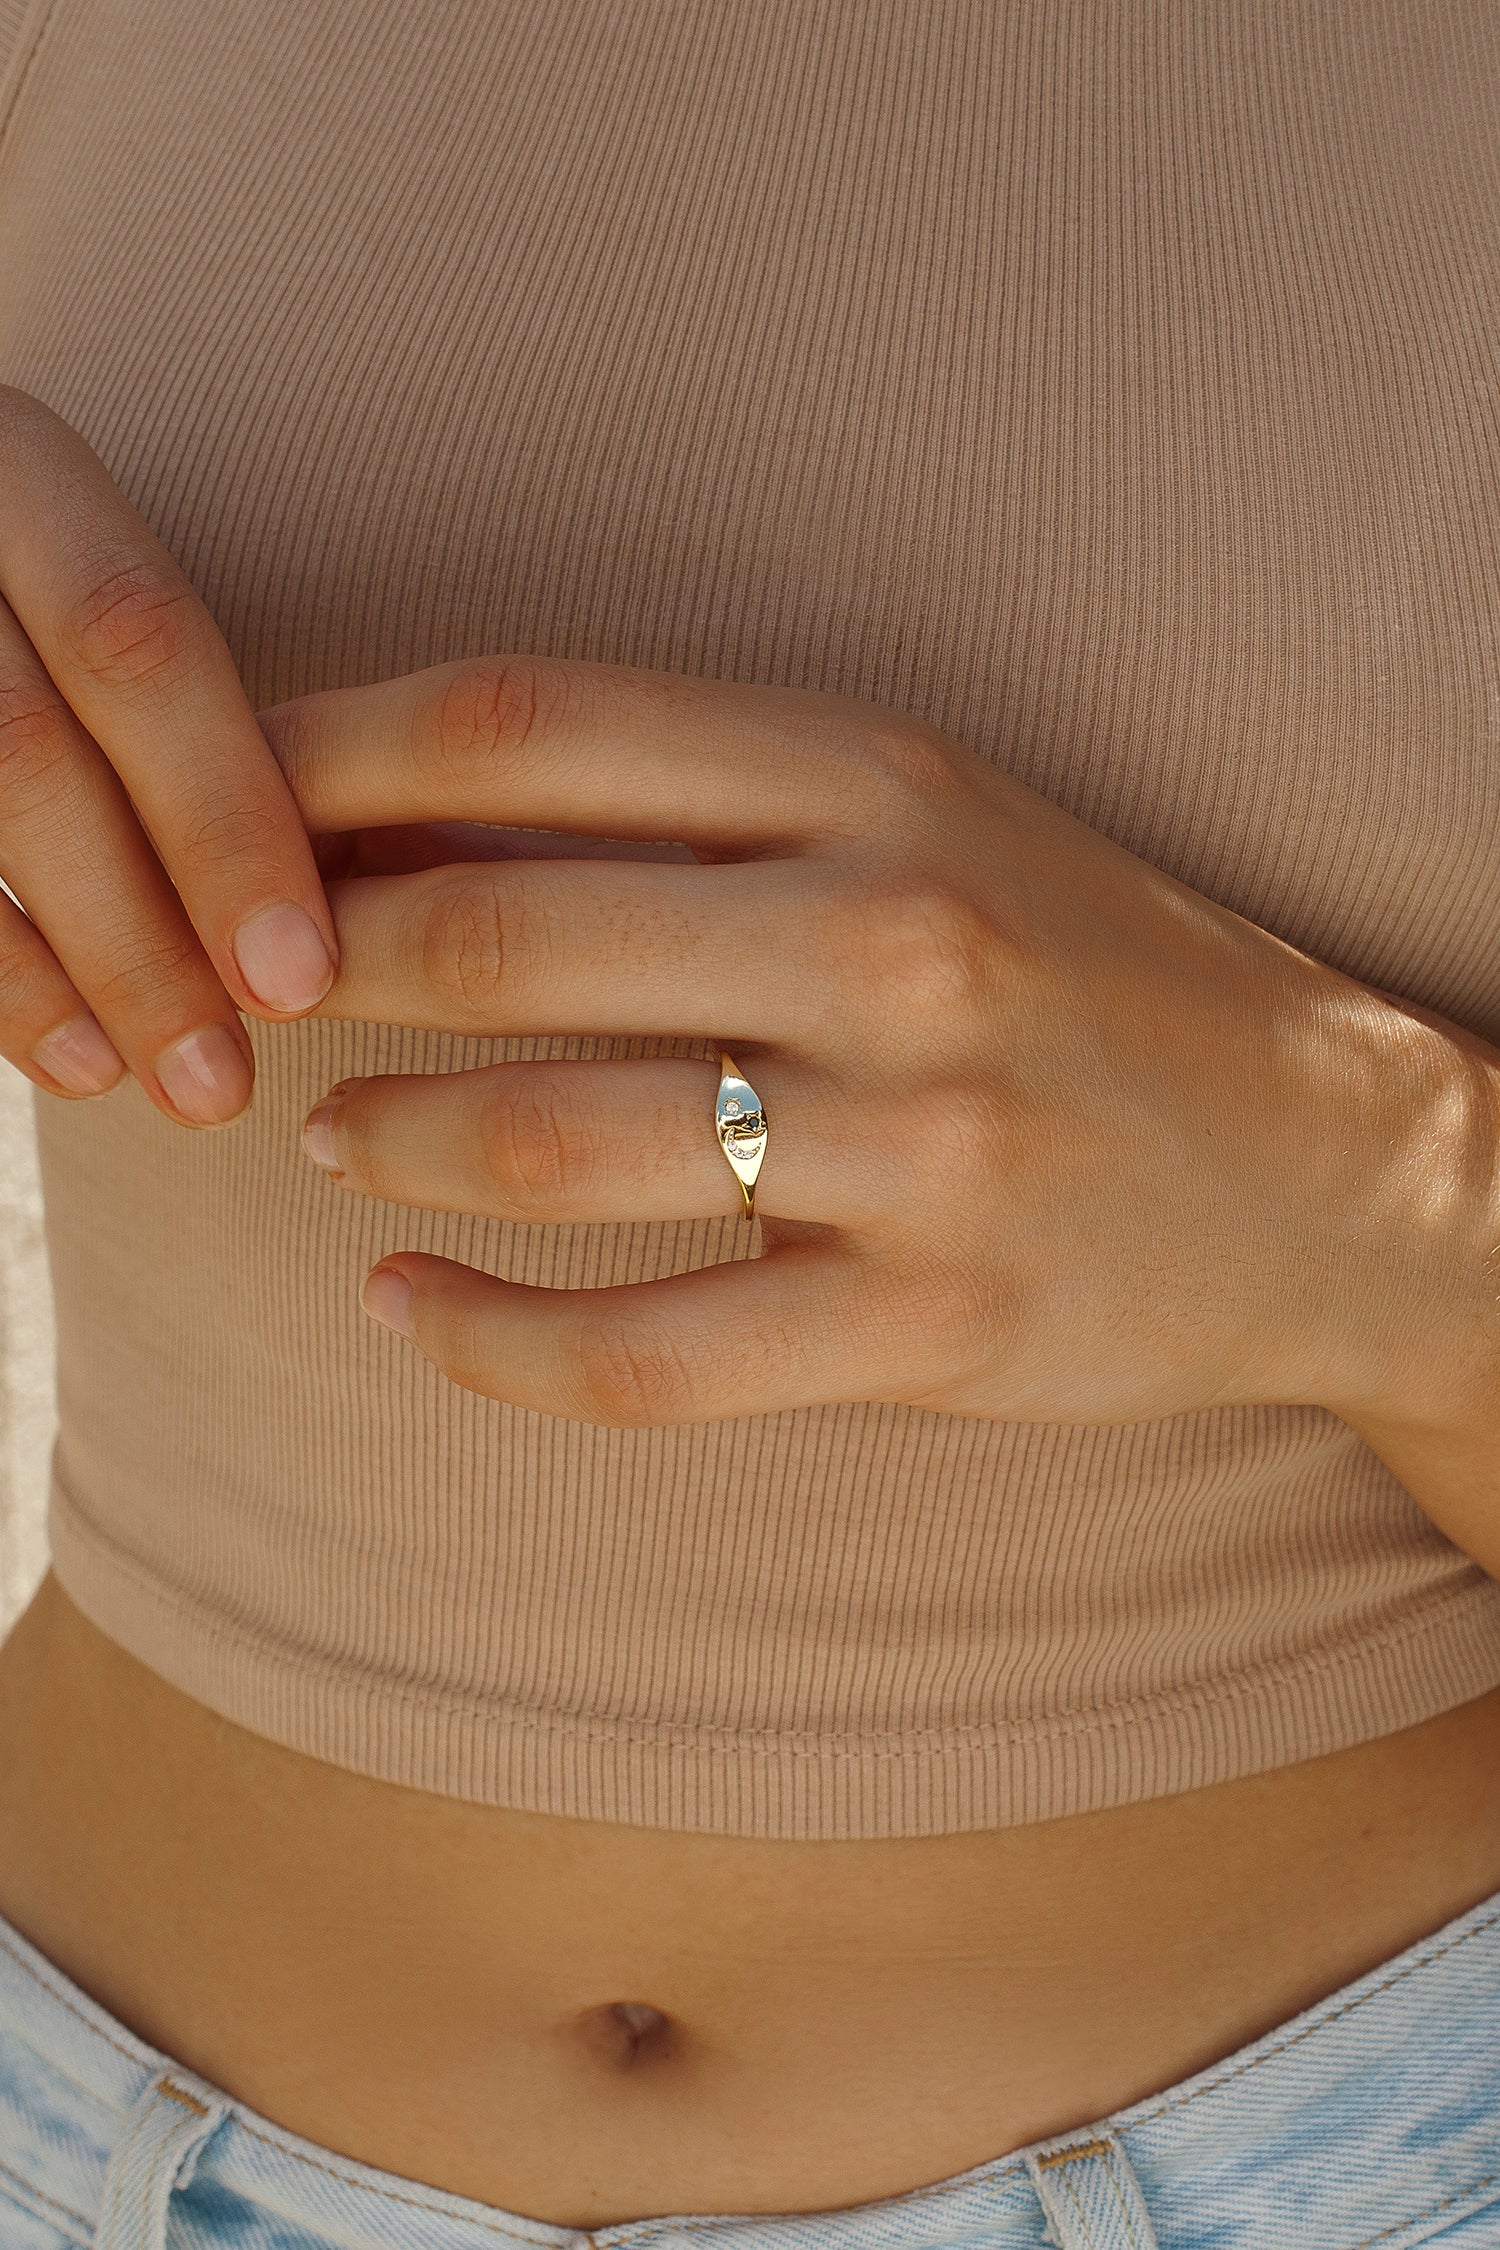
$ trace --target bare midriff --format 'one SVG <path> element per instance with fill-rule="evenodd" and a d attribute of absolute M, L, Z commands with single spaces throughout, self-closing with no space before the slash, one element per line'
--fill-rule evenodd
<path fill-rule="evenodd" d="M 366 2163 L 537 2219 L 584 2228 L 663 2214 L 830 2210 L 929 2184 L 1046 2135 L 1088 2122 L 1206 2066 L 1403 1948 L 1500 1886 L 1500 1691 L 1367 1746 L 1199 1792 L 1036 1826 L 897 1841 L 781 1842 L 649 1830 L 482 1807 L 369 1780 L 253 1737 L 172 1689 L 100 1635 L 50 1580 L 0 1654 L 0 1913 L 135 2033 L 291 2130 Z"/>

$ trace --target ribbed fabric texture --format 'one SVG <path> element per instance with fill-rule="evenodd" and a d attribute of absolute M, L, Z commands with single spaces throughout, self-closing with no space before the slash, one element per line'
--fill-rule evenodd
<path fill-rule="evenodd" d="M 1186 0 L 228 0 L 1 0 L 0 372 L 68 417 L 181 560 L 224 629 L 256 705 L 484 651 L 531 650 L 850 692 L 920 712 L 1149 860 L 1322 958 L 1500 1037 L 1500 12 L 1486 0 Z M 100 1106 L 41 1104 L 63 1391 L 52 1539 L 63 1584 L 104 1629 L 194 1696 L 290 1745 L 374 1774 L 495 1803 L 683 1829 L 804 1838 L 939 1833 L 1115 1805 L 1296 1760 L 1408 1724 L 1500 1683 L 1500 1596 L 1333 1416 L 1266 1406 L 1113 1429 L 1007 1426 L 885 1406 L 843 1407 L 628 1434 L 512 1410 L 456 1391 L 356 1310 L 358 1281 L 381 1252 L 418 1245 L 554 1287 L 631 1281 L 746 1252 L 735 1223 L 524 1228 L 407 1212 L 332 1191 L 296 1146 L 302 1113 L 339 1076 L 531 1053 L 630 1052 L 628 1042 L 482 1042 L 315 1023 L 255 1034 L 263 1068 L 253 1116 L 223 1135 L 182 1134 L 128 1090 Z"/>

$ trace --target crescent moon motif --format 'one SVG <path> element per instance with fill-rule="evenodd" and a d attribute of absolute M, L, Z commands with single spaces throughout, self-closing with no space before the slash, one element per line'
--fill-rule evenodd
<path fill-rule="evenodd" d="M 720 1146 L 741 1187 L 745 1202 L 744 1216 L 749 1220 L 754 1214 L 754 1189 L 767 1146 L 768 1126 L 761 1100 L 749 1083 L 735 1068 L 729 1056 L 721 1052 L 721 1079 L 715 1103 L 715 1127 Z"/>

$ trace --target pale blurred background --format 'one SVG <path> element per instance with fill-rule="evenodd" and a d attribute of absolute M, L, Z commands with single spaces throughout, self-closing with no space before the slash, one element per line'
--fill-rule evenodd
<path fill-rule="evenodd" d="M 18 1073 L 0 1060 L 0 1633 L 6 1629 L 30 1596 L 45 1567 L 44 1511 L 48 1462 L 54 1427 L 54 1342 L 51 1304 L 43 1252 L 31 1087 Z"/>

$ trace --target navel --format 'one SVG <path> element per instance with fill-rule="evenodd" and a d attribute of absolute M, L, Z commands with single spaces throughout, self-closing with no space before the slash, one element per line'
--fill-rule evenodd
<path fill-rule="evenodd" d="M 679 2038 L 671 2018 L 651 2004 L 635 2001 L 620 2001 L 591 2008 L 575 2019 L 575 2030 L 592 2053 L 611 2068 L 623 2070 L 666 2059 L 675 2049 Z"/>

